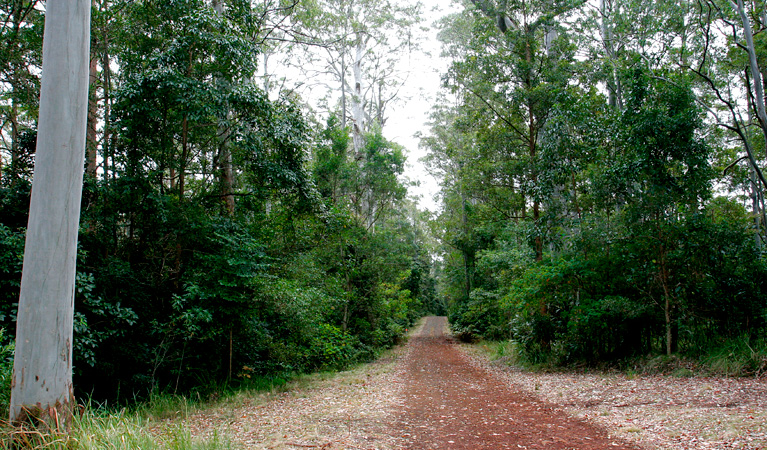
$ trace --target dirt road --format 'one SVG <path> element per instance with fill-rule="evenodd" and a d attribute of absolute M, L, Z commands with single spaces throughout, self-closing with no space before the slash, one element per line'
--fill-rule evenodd
<path fill-rule="evenodd" d="M 429 317 L 419 333 L 410 339 L 408 352 L 400 363 L 399 377 L 401 409 L 392 425 L 391 433 L 404 439 L 404 448 L 413 449 L 585 449 L 634 449 L 638 448 L 609 438 L 605 432 L 586 423 L 572 419 L 550 405 L 520 391 L 515 391 L 491 372 L 474 364 L 446 334 L 447 322 L 445 317 Z"/>
<path fill-rule="evenodd" d="M 451 341 L 445 333 L 447 327 L 445 318 L 428 318 L 406 345 L 396 348 L 377 360 L 345 372 L 317 374 L 297 378 L 278 391 L 245 393 L 229 397 L 187 416 L 152 425 L 156 436 L 170 435 L 181 425 L 196 439 L 225 438 L 237 449 L 267 449 L 274 450 L 319 449 L 411 450 L 430 449 L 638 449 L 610 437 L 601 427 L 648 450 L 767 449 L 767 379 L 685 378 L 662 376 L 628 376 L 620 374 L 538 374 L 488 364 L 483 358 L 470 355 L 465 348 Z"/>

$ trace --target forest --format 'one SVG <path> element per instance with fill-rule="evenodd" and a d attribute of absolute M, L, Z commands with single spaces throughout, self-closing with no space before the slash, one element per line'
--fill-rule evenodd
<path fill-rule="evenodd" d="M 255 72 L 260 54 L 270 51 L 270 33 L 281 33 L 275 42 L 313 34 L 318 44 L 338 43 L 334 61 L 353 50 L 354 36 L 339 44 L 334 36 L 320 35 L 319 21 L 332 22 L 341 11 L 306 11 L 304 5 L 229 3 L 183 2 L 103 2 L 92 6 L 89 115 L 76 276 L 73 361 L 75 395 L 121 403 L 141 399 L 158 392 L 184 393 L 265 376 L 342 368 L 375 357 L 379 350 L 394 345 L 418 316 L 439 310 L 424 223 L 408 195 L 403 173 L 404 148 L 386 139 L 374 116 L 354 133 L 338 107 L 322 118 L 290 90 L 272 90 Z M 43 12 L 42 1 L 13 0 L 2 5 L 3 153 L 0 197 L 1 313 L 6 358 L 12 350 L 36 138 Z M 337 101 L 367 114 L 349 94 Z M 295 21 L 287 32 L 279 30 L 285 20 Z M 302 22 L 315 22 L 304 32 Z"/>
<path fill-rule="evenodd" d="M 730 356 L 733 376 L 767 371 L 767 236 L 764 198 L 767 131 L 764 86 L 767 73 L 767 9 L 762 2 L 665 0 L 655 2 L 462 0 L 437 21 L 421 3 L 328 0 L 171 0 L 93 0 L 91 15 L 88 116 L 75 290 L 73 365 L 76 395 L 119 404 L 144 399 L 158 392 L 187 393 L 264 377 L 342 368 L 371 359 L 399 342 L 416 320 L 426 314 L 448 315 L 455 334 L 464 340 L 512 340 L 519 361 L 536 366 L 599 365 L 647 355 Z M 36 149 L 45 4 L 38 0 L 2 0 L 0 38 L 0 314 L 3 392 L 0 403 L 8 403 L 26 231 Z M 387 117 L 407 79 L 396 65 L 415 51 L 426 27 L 436 27 L 447 68 L 427 126 L 419 135 L 426 167 L 441 180 L 439 212 L 421 210 L 403 173 L 409 150 L 388 138 Z"/>
<path fill-rule="evenodd" d="M 591 365 L 649 355 L 685 355 L 704 360 L 723 353 L 738 362 L 718 364 L 737 374 L 758 373 L 765 371 L 765 261 L 764 168 L 766 124 L 764 88 L 767 14 L 762 3 L 716 1 L 626 2 L 498 2 L 475 0 L 460 13 L 441 20 L 441 38 L 452 63 L 442 79 L 453 100 L 434 108 L 431 133 L 424 138 L 430 167 L 443 175 L 442 195 L 445 209 L 434 224 L 445 247 L 442 294 L 448 299 L 452 327 L 465 338 L 512 339 L 522 360 L 534 365 Z"/>

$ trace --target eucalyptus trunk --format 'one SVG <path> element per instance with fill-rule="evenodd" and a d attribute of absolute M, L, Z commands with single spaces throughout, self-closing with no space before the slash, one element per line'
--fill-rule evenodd
<path fill-rule="evenodd" d="M 366 37 L 359 31 L 356 36 L 355 51 L 355 56 L 352 68 L 354 83 L 351 104 L 353 127 L 352 134 L 355 157 L 359 158 L 364 145 L 365 118 L 364 107 L 364 103 L 362 90 L 363 78 L 362 63 L 366 49 Z"/>
<path fill-rule="evenodd" d="M 235 211 L 234 186 L 234 176 L 231 149 L 229 143 L 230 132 L 226 121 L 229 117 L 229 109 L 227 107 L 222 118 L 219 119 L 217 135 L 219 140 L 218 145 L 219 181 L 221 192 L 224 202 L 225 209 L 228 215 L 233 215 Z M 223 17 L 224 13 L 224 9 L 223 0 L 214 0 L 213 5 L 216 14 Z M 266 65 L 267 59 L 265 55 L 264 59 L 265 87 L 264 92 L 268 95 L 268 89 L 269 85 Z M 217 77 L 217 83 L 221 84 L 227 82 L 220 77 Z"/>
<path fill-rule="evenodd" d="M 737 0 L 737 2 L 731 2 L 738 13 L 743 25 L 743 36 L 746 42 L 746 48 L 749 58 L 749 66 L 751 74 L 756 107 L 757 117 L 760 123 L 762 131 L 767 143 L 767 112 L 765 109 L 765 102 L 764 87 L 762 83 L 762 78 L 758 63 L 752 29 L 750 20 L 744 6 L 743 0 Z"/>
<path fill-rule="evenodd" d="M 72 351 L 74 298 L 77 244 L 84 164 L 88 98 L 91 5 L 89 0 L 49 0 L 46 7 L 40 104 L 34 180 L 32 189 L 17 320 L 16 349 L 12 382 L 10 419 L 16 423 L 35 419 L 56 428 L 67 427 L 74 402 L 72 379 Z"/>

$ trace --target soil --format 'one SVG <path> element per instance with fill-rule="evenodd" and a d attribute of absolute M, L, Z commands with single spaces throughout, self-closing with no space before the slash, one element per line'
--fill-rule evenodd
<path fill-rule="evenodd" d="M 605 431 L 583 421 L 571 419 L 553 405 L 512 387 L 494 373 L 474 363 L 446 334 L 447 322 L 445 317 L 429 317 L 418 335 L 411 337 L 408 352 L 403 361 L 401 374 L 402 392 L 402 410 L 391 430 L 405 439 L 404 448 L 413 449 L 576 449 L 591 450 L 640 448 L 610 438 Z"/>
<path fill-rule="evenodd" d="M 632 375 L 613 373 L 531 373 L 500 362 L 490 363 L 481 346 L 458 345 L 450 336 L 445 317 L 430 317 L 413 331 L 407 345 L 395 348 L 376 361 L 347 371 L 304 376 L 273 392 L 242 393 L 192 414 L 153 427 L 158 436 L 183 427 L 197 439 L 222 438 L 240 449 L 366 449 L 370 450 L 471 449 L 627 449 L 668 450 L 735 449 L 748 450 L 767 449 L 767 378 L 679 377 Z"/>

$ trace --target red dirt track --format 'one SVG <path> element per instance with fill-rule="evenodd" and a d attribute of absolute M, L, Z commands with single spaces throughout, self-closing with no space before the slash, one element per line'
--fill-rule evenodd
<path fill-rule="evenodd" d="M 626 450 L 639 448 L 610 438 L 605 431 L 567 416 L 553 406 L 519 390 L 514 390 L 492 373 L 474 364 L 445 333 L 447 322 L 445 317 L 428 317 L 420 333 L 411 338 L 402 369 L 402 396 L 403 408 L 391 433 L 405 439 L 407 449 L 472 449 L 543 449 L 558 450 L 573 449 L 594 450 L 615 449 Z"/>

